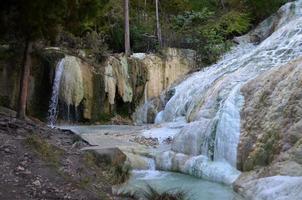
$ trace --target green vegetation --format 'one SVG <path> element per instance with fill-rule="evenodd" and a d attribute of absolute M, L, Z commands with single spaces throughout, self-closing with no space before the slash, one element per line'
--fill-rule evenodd
<path fill-rule="evenodd" d="M 62 156 L 63 152 L 62 150 L 57 148 L 46 141 L 42 138 L 35 134 L 31 134 L 33 135 L 29 135 L 25 140 L 25 144 L 35 152 L 44 160 L 48 163 L 52 165 L 57 166 L 58 165 L 60 161 L 60 157 Z"/>
<path fill-rule="evenodd" d="M 144 199 L 151 200 L 184 200 L 188 199 L 187 196 L 186 192 L 177 190 L 173 191 L 173 190 L 160 193 L 155 189 L 149 185 L 148 185 L 146 190 L 144 191 L 142 195 Z"/>
<path fill-rule="evenodd" d="M 46 46 L 55 46 L 71 54 L 84 58 L 92 64 L 96 65 L 102 62 L 109 53 L 121 53 L 127 49 L 127 55 L 131 52 L 157 52 L 166 47 L 189 48 L 197 51 L 197 62 L 200 68 L 216 62 L 233 44 L 232 39 L 247 32 L 261 20 L 274 12 L 284 3 L 289 0 L 168 0 L 162 1 L 156 0 L 131 0 L 129 6 L 124 6 L 124 0 L 30 0 L 24 1 L 20 0 L 2 1 L 0 9 L 0 22 L 2 26 L 0 33 L 0 46 L 6 50 L 0 53 L 0 58 L 10 57 L 10 52 L 16 53 L 22 62 L 15 64 L 22 67 L 19 98 L 17 109 L 18 118 L 25 118 L 26 112 L 29 83 L 33 63 L 32 56 L 35 51 L 41 52 Z M 126 10 L 130 12 L 130 34 L 128 34 L 128 17 L 123 16 Z M 117 110 L 121 116 L 129 109 L 125 107 L 125 109 Z M 36 103 L 31 106 L 41 110 L 37 105 L 46 106 Z M 159 2 L 159 6 L 155 6 L 155 2 Z"/>
<path fill-rule="evenodd" d="M 9 107 L 10 102 L 9 101 L 9 97 L 7 96 L 1 96 L 0 94 L 0 106 Z"/>
<path fill-rule="evenodd" d="M 130 178 L 131 172 L 131 166 L 127 164 L 117 164 L 113 163 L 112 165 L 113 165 L 111 169 L 111 177 L 112 183 L 116 185 L 124 183 Z"/>
<path fill-rule="evenodd" d="M 113 116 L 112 114 L 102 113 L 99 115 L 98 121 L 99 119 L 99 122 L 103 123 L 101 124 L 106 124 L 106 123 L 110 122 L 110 121 Z"/>
<path fill-rule="evenodd" d="M 280 141 L 280 132 L 281 132 L 278 127 L 274 124 L 271 124 L 270 129 L 264 132 L 264 135 L 258 139 L 259 147 L 258 145 L 255 149 L 245 162 L 243 168 L 244 171 L 249 171 L 254 169 L 259 166 L 266 166 L 270 164 L 273 160 L 275 155 L 278 155 L 281 150 L 278 141 Z"/>
<path fill-rule="evenodd" d="M 257 22 L 277 11 L 281 5 L 287 2 L 289 2 L 289 0 L 264 0 L 266 1 L 260 0 L 247 0 L 246 3 L 247 6 L 250 12 L 253 13 L 254 17 L 253 19 Z"/>
<path fill-rule="evenodd" d="M 47 0 L 36 1 L 30 0 L 25 2 L 17 0 L 3 3 L 0 12 L 0 16 L 6 16 L 0 19 L 4 27 L 0 33 L 1 41 L 13 40 L 18 38 L 29 39 L 35 39 L 42 38 L 48 41 L 53 45 L 84 49 L 86 53 L 92 56 L 96 62 L 101 61 L 103 56 L 108 52 L 122 52 L 124 49 L 123 4 L 123 0 L 55 0 L 55 2 Z M 164 46 L 187 48 L 191 48 L 197 50 L 200 56 L 199 60 L 204 64 L 208 64 L 213 62 L 232 45 L 231 40 L 234 36 L 240 35 L 245 33 L 254 25 L 277 10 L 286 0 L 192 0 L 166 0 L 164 1 L 159 1 L 159 10 Z M 155 1 L 151 0 L 142 1 L 140 0 L 130 1 L 130 21 L 131 45 L 134 52 L 142 52 L 157 51 L 159 47 L 156 36 Z"/>
<path fill-rule="evenodd" d="M 83 159 L 86 166 L 93 169 L 97 169 L 101 168 L 106 169 L 108 176 L 106 177 L 111 183 L 116 185 L 121 184 L 125 182 L 130 178 L 131 172 L 131 166 L 127 164 L 123 163 L 120 163 L 112 161 L 107 156 L 103 156 L 93 151 L 89 151 L 85 152 L 84 157 Z M 84 179 L 82 183 L 85 183 Z"/>
<path fill-rule="evenodd" d="M 86 151 L 84 155 L 84 162 L 87 167 L 89 167 L 96 168 L 101 167 L 105 165 L 109 165 L 110 164 L 110 160 L 107 157 L 101 156 L 93 151 Z"/>

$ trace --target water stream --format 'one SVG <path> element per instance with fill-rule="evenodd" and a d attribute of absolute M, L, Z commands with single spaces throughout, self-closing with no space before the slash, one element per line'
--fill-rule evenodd
<path fill-rule="evenodd" d="M 248 81 L 263 73 L 268 70 L 286 63 L 302 55 L 302 1 L 298 0 L 284 5 L 277 13 L 260 24 L 257 28 L 246 35 L 235 39 L 239 44 L 235 47 L 215 64 L 203 70 L 193 74 L 173 88 L 174 94 L 166 104 L 163 110 L 158 113 L 155 122 L 165 128 L 167 123 L 174 123 L 185 122 L 182 128 L 175 130 L 171 150 L 164 153 L 160 153 L 156 159 L 156 163 L 157 167 L 163 170 L 167 170 L 178 171 L 221 183 L 230 184 L 239 176 L 240 172 L 236 170 L 237 150 L 240 134 L 240 111 L 244 103 L 244 98 L 240 92 L 241 87 Z M 149 131 L 149 135 L 157 135 L 158 128 Z M 137 116 L 146 116 L 146 113 L 138 113 Z M 143 107 L 148 107 L 151 102 L 147 102 Z M 257 45 L 252 38 L 257 38 Z M 149 109 L 137 109 L 140 111 L 145 111 Z"/>
<path fill-rule="evenodd" d="M 144 190 L 149 186 L 150 186 L 160 192 L 167 192 L 165 191 L 174 192 L 181 191 L 185 192 L 186 196 L 189 200 L 240 200 L 241 198 L 233 192 L 231 187 L 207 181 L 194 177 L 176 173 L 169 172 L 155 171 L 134 171 L 132 176 L 127 185 L 125 185 L 118 189 L 117 193 L 124 193 L 129 194 L 137 192 L 138 193 Z"/>
<path fill-rule="evenodd" d="M 192 200 L 209 199 L 232 199 L 234 194 L 229 186 L 236 180 L 240 173 L 236 168 L 237 154 L 237 148 L 240 136 L 240 112 L 244 102 L 244 98 L 241 94 L 240 89 L 248 81 L 269 70 L 302 56 L 302 0 L 285 4 L 276 14 L 265 21 L 247 35 L 237 38 L 238 45 L 225 55 L 215 64 L 201 71 L 193 73 L 189 77 L 173 88 L 173 95 L 162 110 L 158 114 L 155 121 L 157 125 L 150 128 L 133 130 L 124 128 L 118 132 L 120 138 L 125 139 L 123 131 L 131 137 L 135 134 L 157 138 L 164 148 L 160 148 L 145 159 L 149 170 L 135 171 L 128 185 L 120 190 L 132 191 L 146 183 L 153 185 L 162 190 L 174 188 L 192 189 Z M 125 144 L 116 138 L 115 127 L 109 127 L 101 126 L 94 129 L 85 127 L 72 127 L 96 144 L 106 146 L 109 142 L 103 141 L 112 133 L 112 139 L 117 145 L 133 145 Z M 52 99 L 50 109 L 50 122 L 54 125 L 56 117 L 57 98 L 59 86 L 62 60 L 57 67 Z M 147 101 L 136 114 L 138 122 L 144 121 L 148 114 L 148 106 L 155 106 L 151 102 Z M 175 171 L 201 178 L 199 179 L 190 176 L 167 172 L 161 172 L 155 170 Z M 104 130 L 101 134 L 97 133 L 103 129 L 110 129 L 110 131 Z M 172 143 L 164 144 L 167 139 Z M 257 38 L 257 43 L 253 38 Z M 213 181 L 218 183 L 207 182 Z"/>
<path fill-rule="evenodd" d="M 49 107 L 48 114 L 48 123 L 52 128 L 56 123 L 58 115 L 58 104 L 60 88 L 61 79 L 64 69 L 64 58 L 58 62 L 58 63 L 56 67 L 54 81 L 53 80 L 52 94 Z"/>

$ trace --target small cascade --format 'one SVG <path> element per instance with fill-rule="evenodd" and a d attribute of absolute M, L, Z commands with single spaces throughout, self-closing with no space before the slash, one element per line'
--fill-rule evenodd
<path fill-rule="evenodd" d="M 56 67 L 55 76 L 53 83 L 52 92 L 48 113 L 48 123 L 52 128 L 55 124 L 58 116 L 58 103 L 60 87 L 61 79 L 64 69 L 64 64 L 65 60 L 63 57 L 58 63 Z"/>
<path fill-rule="evenodd" d="M 147 163 L 148 163 L 148 170 L 153 170 L 153 172 L 156 168 L 155 160 L 152 158 L 145 158 Z"/>
<path fill-rule="evenodd" d="M 159 112 L 155 121 L 159 124 L 164 127 L 167 122 L 176 123 L 185 119 L 186 123 L 173 138 L 171 150 L 160 154 L 156 161 L 157 168 L 165 170 L 175 170 L 211 180 L 229 184 L 233 182 L 240 173 L 236 168 L 237 152 L 237 146 L 239 142 L 240 132 L 240 113 L 241 109 L 244 104 L 244 98 L 239 91 L 243 85 L 266 71 L 282 65 L 301 56 L 302 56 L 302 0 L 298 0 L 289 3 L 280 8 L 277 14 L 269 18 L 248 34 L 235 39 L 239 44 L 212 66 L 191 75 L 175 87 L 175 92 L 166 104 L 163 111 Z M 151 107 L 151 102 L 147 102 L 141 110 L 145 112 Z M 258 44 L 253 43 L 255 36 L 259 38 Z"/>

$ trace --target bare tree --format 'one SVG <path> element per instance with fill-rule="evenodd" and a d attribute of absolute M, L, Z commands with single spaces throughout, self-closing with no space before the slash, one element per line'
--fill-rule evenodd
<path fill-rule="evenodd" d="M 130 37 L 129 20 L 129 0 L 124 0 L 124 13 L 125 17 L 124 15 L 125 25 L 125 53 L 128 57 L 129 56 L 131 51 L 130 46 Z"/>
<path fill-rule="evenodd" d="M 159 16 L 159 0 L 155 0 L 156 8 L 156 24 L 157 36 L 160 47 L 162 47 L 162 39 L 161 30 Z"/>

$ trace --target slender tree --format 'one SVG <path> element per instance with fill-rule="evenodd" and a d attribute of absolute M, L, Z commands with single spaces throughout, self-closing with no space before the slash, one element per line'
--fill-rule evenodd
<path fill-rule="evenodd" d="M 30 73 L 31 63 L 31 59 L 32 47 L 33 43 L 32 41 L 28 39 L 25 44 L 25 49 L 23 57 L 22 66 L 22 71 L 20 85 L 19 95 L 19 99 L 17 113 L 17 117 L 21 119 L 24 119 L 26 116 L 26 106 L 28 93 L 28 89 Z"/>
<path fill-rule="evenodd" d="M 131 51 L 130 46 L 130 36 L 129 19 L 129 0 L 124 0 L 124 15 L 125 31 L 125 39 L 124 37 L 125 43 L 125 53 L 128 57 L 129 56 Z"/>
<path fill-rule="evenodd" d="M 26 116 L 26 108 L 31 65 L 31 56 L 33 49 L 33 45 L 37 40 L 53 41 L 56 37 L 60 28 L 67 28 L 65 29 L 72 32 L 71 27 L 76 27 L 74 31 L 80 31 L 78 27 L 84 26 L 93 20 L 98 13 L 98 10 L 101 4 L 98 0 L 81 1 L 67 0 L 12 0 L 6 1 L 0 6 L 0 14 L 10 18 L 10 20 L 6 20 L 0 19 L 1 24 L 3 28 L 0 32 L 0 36 L 14 35 L 14 40 L 18 40 L 18 44 L 24 48 L 24 51 L 21 66 L 21 72 L 22 70 L 20 85 L 19 97 L 17 111 L 18 118 L 24 119 Z M 72 21 L 72 25 L 68 26 L 68 23 L 63 23 Z"/>
<path fill-rule="evenodd" d="M 159 16 L 159 0 L 155 0 L 156 8 L 156 24 L 157 36 L 160 48 L 162 47 L 162 39 L 161 30 Z"/>
<path fill-rule="evenodd" d="M 224 10 L 225 8 L 225 1 L 224 0 L 220 0 L 221 5 Z"/>
<path fill-rule="evenodd" d="M 4 22 L 3 26 L 10 28 L 3 30 L 5 31 L 4 35 L 13 35 L 15 40 L 24 48 L 24 51 L 21 66 L 21 75 L 19 95 L 17 110 L 17 117 L 23 119 L 26 117 L 26 106 L 27 102 L 29 81 L 31 64 L 31 55 L 33 50 L 33 46 L 34 42 L 40 39 L 49 39 L 54 38 L 58 30 L 58 26 L 62 20 L 65 12 L 64 0 L 38 0 L 40 1 L 32 0 L 23 1 L 17 0 L 13 0 L 2 7 L 0 9 L 4 9 L 9 15 L 11 20 Z"/>

